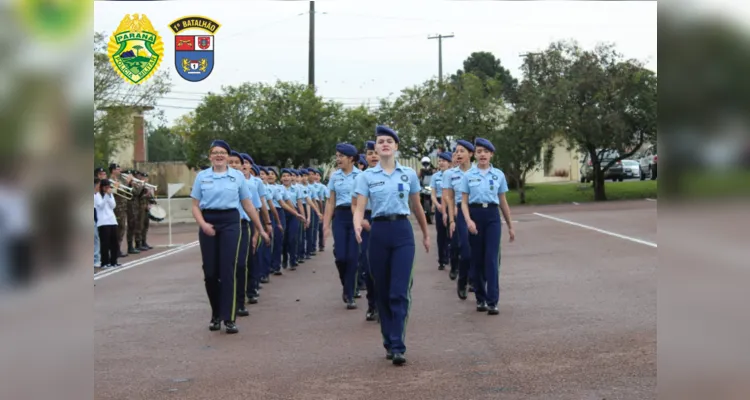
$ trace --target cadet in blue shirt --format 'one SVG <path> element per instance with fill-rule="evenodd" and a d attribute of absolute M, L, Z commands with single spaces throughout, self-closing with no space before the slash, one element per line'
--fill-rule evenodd
<path fill-rule="evenodd" d="M 258 251 L 258 245 L 260 241 L 259 232 L 251 225 L 247 267 L 247 269 L 244 277 L 244 281 L 240 280 L 241 284 L 237 289 L 242 294 L 238 294 L 238 299 L 243 299 L 247 298 L 248 303 L 252 304 L 256 304 L 258 300 L 257 291 L 254 290 L 253 272 L 258 270 L 258 262 L 256 254 Z M 262 223 L 263 212 L 262 201 L 260 196 L 260 192 L 257 186 L 257 181 L 252 179 L 252 175 L 253 159 L 246 153 L 239 153 L 242 160 L 242 171 L 249 189 L 253 196 L 253 203 L 259 211 L 259 215 Z"/>
<path fill-rule="evenodd" d="M 368 308 L 366 314 L 366 321 L 374 321 L 378 319 L 376 299 L 376 292 L 374 286 L 374 281 L 370 270 L 368 253 L 369 247 L 370 230 L 363 230 L 362 235 L 362 242 L 360 246 L 360 254 L 359 263 L 360 275 L 364 284 L 358 285 L 366 288 L 367 294 Z M 369 168 L 375 168 L 379 162 L 379 157 L 375 151 L 375 141 L 367 141 L 365 144 L 366 151 L 365 156 Z M 372 222 L 372 203 L 368 201 L 366 205 L 364 218 L 370 226 Z M 352 212 L 356 212 L 356 202 L 357 194 L 353 193 L 353 202 L 352 206 L 355 208 Z"/>
<path fill-rule="evenodd" d="M 315 195 L 316 198 L 315 202 L 318 210 L 325 212 L 325 207 L 324 203 L 325 199 L 325 186 L 320 183 L 320 171 L 311 167 L 309 177 L 311 189 Z M 312 255 L 316 255 L 316 253 L 319 248 L 319 240 L 322 235 L 322 213 L 320 216 L 316 216 L 312 234 Z"/>
<path fill-rule="evenodd" d="M 450 279 L 454 281 L 458 275 L 457 290 L 458 297 L 462 300 L 467 299 L 467 285 L 472 275 L 471 264 L 471 253 L 467 226 L 463 215 L 460 211 L 462 197 L 458 189 L 463 176 L 471 167 L 471 159 L 475 149 L 474 145 L 465 140 L 458 140 L 454 154 L 459 166 L 446 170 L 443 174 L 443 191 L 442 195 L 444 208 L 447 212 L 443 214 L 443 221 L 448 229 L 448 233 L 451 238 L 451 264 Z"/>
<path fill-rule="evenodd" d="M 498 306 L 499 296 L 499 267 L 501 232 L 500 209 L 508 226 L 509 239 L 512 243 L 515 238 L 510 211 L 505 194 L 509 190 L 503 172 L 489 164 L 495 150 L 491 142 L 482 138 L 475 139 L 477 164 L 462 177 L 459 190 L 462 194 L 461 207 L 468 229 L 471 234 L 469 239 L 472 253 L 472 268 L 475 272 L 474 285 L 478 311 L 488 311 L 489 316 L 499 314 Z"/>
<path fill-rule="evenodd" d="M 377 126 L 376 131 L 376 139 L 375 150 L 380 158 L 380 162 L 376 167 L 366 170 L 357 178 L 355 190 L 358 196 L 356 212 L 354 218 L 354 229 L 357 241 L 362 244 L 362 230 L 370 225 L 363 219 L 367 203 L 372 202 L 372 225 L 370 229 L 369 257 L 370 267 L 375 283 L 375 288 L 384 346 L 387 352 L 386 358 L 391 359 L 396 366 L 406 362 L 404 355 L 406 351 L 404 340 L 410 305 L 413 267 L 415 255 L 415 244 L 413 231 L 408 218 L 410 211 L 410 203 L 423 234 L 423 245 L 429 253 L 430 242 L 425 214 L 419 198 L 420 184 L 415 171 L 396 162 L 394 157 L 398 147 L 399 139 L 395 131 L 385 126 Z"/>
<path fill-rule="evenodd" d="M 219 330 L 223 319 L 227 333 L 237 333 L 238 329 L 235 323 L 236 309 L 236 296 L 235 292 L 237 260 L 240 238 L 241 217 L 237 207 L 240 203 L 256 226 L 260 228 L 258 214 L 250 199 L 250 193 L 242 173 L 228 167 L 227 163 L 231 149 L 227 143 L 221 140 L 214 140 L 209 149 L 209 156 L 212 167 L 198 172 L 190 194 L 193 199 L 192 214 L 200 227 L 199 236 L 206 289 L 212 311 L 212 316 L 209 329 L 213 331 Z"/>
<path fill-rule="evenodd" d="M 317 223 L 316 220 L 322 218 L 322 214 L 316 205 L 317 195 L 310 184 L 309 178 L 311 173 L 312 168 L 303 168 L 301 171 L 301 180 L 300 185 L 304 202 L 307 206 L 308 210 L 309 220 L 305 227 L 301 241 L 303 245 L 300 249 L 300 257 L 306 260 L 311 259 L 314 251 L 312 244 L 313 229 Z"/>
<path fill-rule="evenodd" d="M 253 254 L 254 259 L 250 273 L 247 291 L 247 295 L 251 304 L 256 304 L 260 295 L 261 281 L 262 283 L 265 271 L 271 267 L 265 265 L 263 255 L 271 247 L 270 236 L 273 232 L 272 223 L 266 199 L 267 193 L 262 181 L 258 176 L 260 172 L 259 167 L 253 162 L 251 157 L 248 157 L 252 165 L 249 171 L 250 175 L 249 180 L 257 191 L 261 202 L 260 213 L 265 233 L 268 235 L 269 239 L 260 238 L 253 244 L 257 250 Z"/>
<path fill-rule="evenodd" d="M 237 313 L 238 316 L 248 316 L 249 312 L 245 306 L 245 286 L 250 268 L 248 262 L 251 253 L 250 246 L 252 232 L 250 219 L 240 205 L 238 209 L 240 213 L 241 219 L 240 242 L 238 254 L 238 264 L 236 270 L 236 276 L 237 284 L 235 289 L 236 297 L 236 301 L 238 306 Z M 229 167 L 242 173 L 243 169 L 243 163 L 241 154 L 231 149 L 229 156 Z M 249 187 L 252 202 L 257 211 L 261 205 L 256 191 Z"/>
<path fill-rule="evenodd" d="M 327 202 L 329 198 L 330 194 L 327 185 L 322 183 L 322 170 L 316 170 L 316 181 L 318 185 L 319 191 L 319 200 L 321 204 L 320 208 L 324 213 L 327 206 Z M 317 246 L 319 252 L 323 252 L 325 248 L 322 218 L 321 222 L 318 227 L 318 239 Z"/>
<path fill-rule="evenodd" d="M 287 193 L 289 205 L 294 209 L 294 213 L 301 218 L 296 218 L 291 212 L 286 213 L 287 223 L 287 227 L 283 243 L 282 260 L 282 268 L 286 269 L 288 266 L 290 270 L 294 271 L 298 265 L 297 254 L 297 245 L 299 226 L 305 222 L 305 217 L 301 212 L 302 206 L 301 202 L 298 198 L 298 191 L 293 183 L 295 172 L 291 169 L 283 169 L 281 175 L 285 192 Z"/>
<path fill-rule="evenodd" d="M 287 214 L 292 218 L 299 215 L 289 204 L 289 196 L 283 185 L 277 182 L 278 174 L 275 168 L 268 168 L 269 183 L 273 193 L 272 200 L 272 204 L 276 209 L 280 224 L 276 224 L 273 240 L 273 244 L 271 268 L 275 275 L 282 275 L 282 257 L 285 234 L 287 227 Z"/>
<path fill-rule="evenodd" d="M 333 218 L 334 252 L 335 262 L 343 289 L 342 299 L 347 305 L 347 309 L 357 309 L 354 298 L 357 287 L 357 277 L 359 249 L 354 233 L 353 218 L 351 206 L 355 179 L 360 172 L 354 167 L 358 157 L 356 147 L 347 143 L 338 143 L 336 147 L 336 161 L 338 169 L 332 174 L 328 185 L 330 197 L 324 217 L 324 237 L 329 237 L 331 221 Z"/>
<path fill-rule="evenodd" d="M 264 205 L 267 209 L 272 219 L 267 227 L 267 232 L 271 238 L 271 239 L 267 245 L 260 247 L 260 251 L 259 258 L 261 262 L 260 279 L 260 283 L 269 283 L 270 279 L 273 247 L 274 226 L 279 224 L 279 216 L 276 209 L 273 205 L 272 198 L 272 194 L 269 186 L 267 182 L 268 176 L 268 168 L 261 166 L 257 166 L 259 182 L 263 189 L 265 196 Z"/>
<path fill-rule="evenodd" d="M 445 171 L 451 167 L 453 154 L 450 152 L 443 152 L 438 155 L 438 165 L 439 171 L 432 175 L 430 185 L 432 189 L 431 195 L 432 199 L 432 203 L 436 213 L 436 223 L 439 270 L 444 270 L 449 261 L 449 242 L 447 226 L 443 221 L 448 219 L 443 217 L 445 213 L 442 193 L 443 178 Z"/>

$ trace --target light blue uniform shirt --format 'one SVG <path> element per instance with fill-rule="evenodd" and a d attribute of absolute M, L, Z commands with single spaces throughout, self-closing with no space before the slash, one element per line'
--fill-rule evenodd
<path fill-rule="evenodd" d="M 347 175 L 340 169 L 336 170 L 331 176 L 328 186 L 329 191 L 335 193 L 336 198 L 335 207 L 344 206 L 350 206 L 352 197 L 354 196 L 355 188 L 355 178 L 363 172 L 354 167 L 351 172 Z"/>
<path fill-rule="evenodd" d="M 307 204 L 306 198 L 309 195 L 302 184 L 296 183 L 295 188 L 297 192 L 297 198 L 302 201 L 303 206 Z"/>
<path fill-rule="evenodd" d="M 274 201 L 274 206 L 282 209 L 280 201 L 288 201 L 289 199 L 289 195 L 285 187 L 281 184 L 274 184 L 277 194 L 277 195 Z"/>
<path fill-rule="evenodd" d="M 484 172 L 477 167 L 473 167 L 465 173 L 461 180 L 458 191 L 462 193 L 468 193 L 469 200 L 469 204 L 480 203 L 499 204 L 499 200 L 498 195 L 508 191 L 507 182 L 503 172 L 497 168 L 491 167 Z"/>
<path fill-rule="evenodd" d="M 317 192 L 318 196 L 318 200 L 322 202 L 328 197 L 328 190 L 326 186 L 319 182 L 315 182 L 315 188 Z"/>
<path fill-rule="evenodd" d="M 191 192 L 191 197 L 199 201 L 199 205 L 200 209 L 225 210 L 237 209 L 243 200 L 251 197 L 250 191 L 246 183 L 242 172 L 229 168 L 227 172 L 221 173 L 215 173 L 212 168 L 208 168 L 199 172 L 196 177 Z"/>
<path fill-rule="evenodd" d="M 355 191 L 357 195 L 362 195 L 368 198 L 368 203 L 372 203 L 372 217 L 395 215 L 410 215 L 409 196 L 420 192 L 421 188 L 416 172 L 411 167 L 403 166 L 396 162 L 396 170 L 389 176 L 378 163 L 376 167 L 365 170 L 357 178 Z"/>
<path fill-rule="evenodd" d="M 436 198 L 442 198 L 442 193 L 443 171 L 440 171 L 432 175 L 430 183 L 430 187 L 431 187 L 435 194 Z"/>
<path fill-rule="evenodd" d="M 297 203 L 298 193 L 296 188 L 293 184 L 288 187 L 284 187 L 284 191 L 285 191 L 287 195 L 287 199 L 291 202 L 294 208 L 297 208 Z"/>
<path fill-rule="evenodd" d="M 250 192 L 250 197 L 254 207 L 260 212 L 260 207 L 259 209 L 261 203 L 256 185 L 256 182 L 251 179 L 247 179 L 245 180 Z M 249 221 L 251 221 L 250 217 L 247 214 L 240 205 L 239 209 L 242 219 Z"/>
<path fill-rule="evenodd" d="M 304 190 L 307 192 L 308 197 L 312 200 L 317 200 L 318 198 L 316 189 L 313 185 L 309 184 L 307 185 L 303 185 Z"/>
<path fill-rule="evenodd" d="M 454 201 L 456 205 L 460 204 L 462 200 L 462 194 L 459 190 L 461 179 L 465 173 L 465 172 L 460 169 L 460 167 L 455 167 L 445 171 L 443 174 L 442 189 L 450 189 L 454 190 Z M 470 167 L 466 172 L 472 169 Z"/>
<path fill-rule="evenodd" d="M 260 198 L 261 203 L 267 199 L 267 193 L 265 185 L 261 179 L 257 177 L 251 177 L 252 180 L 255 181 L 258 192 L 258 195 Z M 255 206 L 258 207 L 260 206 Z"/>

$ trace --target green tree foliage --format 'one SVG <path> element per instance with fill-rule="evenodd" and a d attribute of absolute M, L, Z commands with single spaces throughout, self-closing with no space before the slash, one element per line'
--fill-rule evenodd
<path fill-rule="evenodd" d="M 158 99 L 169 92 L 171 87 L 167 71 L 158 72 L 144 84 L 134 85 L 125 82 L 115 71 L 110 64 L 107 52 L 107 46 L 109 38 L 105 33 L 97 32 L 94 39 L 94 144 L 96 165 L 104 165 L 108 163 L 112 155 L 119 149 L 133 140 L 132 129 L 123 129 L 130 121 L 132 113 L 132 107 L 153 107 Z"/>
<path fill-rule="evenodd" d="M 512 75 L 509 70 L 503 67 L 500 60 L 495 57 L 492 53 L 483 51 L 479 52 L 474 52 L 463 62 L 464 70 L 458 70 L 455 74 L 451 76 L 451 83 L 455 85 L 460 85 L 459 78 L 466 73 L 470 73 L 481 79 L 483 83 L 493 79 L 501 84 L 493 86 L 489 85 L 485 87 L 486 94 L 500 97 L 508 103 L 514 103 L 516 100 L 518 81 Z"/>
<path fill-rule="evenodd" d="M 152 162 L 183 161 L 187 160 L 187 153 L 183 138 L 179 135 L 175 133 L 168 126 L 162 125 L 154 129 L 150 129 L 147 140 L 148 160 Z"/>
<path fill-rule="evenodd" d="M 588 154 L 593 165 L 595 200 L 606 200 L 604 185 L 604 172 L 620 160 L 630 157 L 637 152 L 645 141 L 656 141 L 656 122 L 657 78 L 654 72 L 646 69 L 637 60 L 626 60 L 609 45 L 599 45 L 593 50 L 583 50 L 574 42 L 558 42 L 552 44 L 543 54 L 535 58 L 535 76 L 538 82 L 546 123 L 562 134 L 569 144 Z M 620 156 L 602 165 L 601 157 L 607 150 L 617 150 Z"/>

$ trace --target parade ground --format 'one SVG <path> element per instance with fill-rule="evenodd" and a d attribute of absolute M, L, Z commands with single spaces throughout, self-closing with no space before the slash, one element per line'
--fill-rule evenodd
<path fill-rule="evenodd" d="M 456 283 L 437 267 L 435 226 L 430 224 L 432 247 L 427 255 L 418 236 L 411 310 L 406 332 L 407 364 L 398 368 L 386 360 L 378 323 L 365 321 L 366 301 L 363 291 L 358 310 L 345 309 L 329 236 L 325 252 L 263 286 L 259 304 L 248 305 L 251 316 L 237 318 L 238 335 L 209 331 L 210 310 L 203 282 L 196 225 L 174 225 L 173 242 L 183 246 L 167 248 L 167 227 L 152 227 L 149 240 L 154 250 L 122 259 L 123 268 L 95 273 L 95 399 L 256 399 L 263 400 L 304 399 L 452 400 L 509 399 L 601 400 L 656 399 L 657 201 L 637 201 L 512 208 L 516 241 L 509 243 L 503 226 L 499 316 L 476 312 L 473 293 L 464 302 L 456 296 Z"/>

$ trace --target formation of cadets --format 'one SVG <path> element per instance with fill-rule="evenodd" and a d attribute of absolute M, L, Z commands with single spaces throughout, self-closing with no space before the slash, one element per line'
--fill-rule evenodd
<path fill-rule="evenodd" d="M 410 311 L 416 245 L 414 231 L 408 217 L 413 213 L 421 231 L 422 245 L 429 252 L 431 240 L 419 195 L 421 188 L 416 172 L 395 159 L 400 141 L 397 133 L 389 127 L 378 125 L 373 140 L 366 141 L 362 155 L 353 144 L 340 143 L 335 146 L 336 169 L 330 176 L 327 186 L 321 183 L 321 171 L 314 168 L 293 169 L 258 166 L 249 154 L 236 152 L 223 140 L 213 140 L 208 151 L 211 166 L 198 173 L 191 192 L 193 215 L 200 227 L 199 236 L 206 290 L 212 313 L 208 329 L 219 332 L 222 322 L 227 333 L 238 333 L 236 317 L 250 315 L 245 305 L 258 303 L 261 285 L 270 281 L 270 276 L 292 271 L 324 249 L 326 238 L 333 236 L 333 254 L 342 290 L 341 298 L 347 310 L 355 310 L 363 289 L 367 292 L 366 320 L 379 322 L 387 359 L 397 366 L 406 363 L 405 333 Z M 440 171 L 432 176 L 433 198 L 437 213 L 438 270 L 450 264 L 450 279 L 457 280 L 457 296 L 464 301 L 474 291 L 478 311 L 485 311 L 490 315 L 498 315 L 501 223 L 506 220 L 510 242 L 514 240 L 512 221 L 505 195 L 508 189 L 503 172 L 491 166 L 490 161 L 495 149 L 489 141 L 479 138 L 473 143 L 460 139 L 454 151 L 438 154 Z"/>
<path fill-rule="evenodd" d="M 101 198 L 111 198 L 113 205 L 114 221 L 109 221 L 105 218 L 100 222 L 98 217 L 106 217 L 109 210 L 106 204 L 100 204 L 100 208 L 95 207 L 95 217 L 97 229 L 102 226 L 116 227 L 116 238 L 108 240 L 99 237 L 99 248 L 101 254 L 107 253 L 107 259 L 95 260 L 95 267 L 107 269 L 121 266 L 118 259 L 126 257 L 130 254 L 135 254 L 152 249 L 147 240 L 150 223 L 149 212 L 149 207 L 156 203 L 154 191 L 146 185 L 148 181 L 148 173 L 139 171 L 122 171 L 118 164 L 112 162 L 107 170 L 100 167 L 94 170 L 95 183 L 95 200 L 97 191 Z M 119 190 L 121 185 L 131 189 L 126 197 L 121 195 L 126 192 Z M 122 249 L 122 244 L 124 237 L 127 241 L 125 253 Z M 112 193 L 106 196 L 108 190 Z"/>

